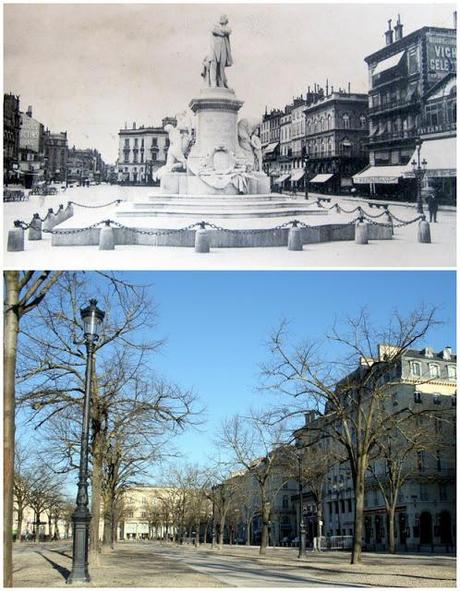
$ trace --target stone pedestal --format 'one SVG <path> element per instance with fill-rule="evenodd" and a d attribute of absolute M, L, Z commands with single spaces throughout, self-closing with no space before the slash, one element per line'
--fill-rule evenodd
<path fill-rule="evenodd" d="M 234 91 L 224 88 L 203 88 L 200 92 L 200 96 L 191 100 L 190 105 L 191 110 L 196 114 L 196 141 L 188 157 L 189 166 L 193 169 L 197 166 L 201 167 L 203 159 L 214 165 L 216 171 L 223 172 L 233 166 L 232 155 L 235 156 L 239 150 L 237 127 L 238 112 L 244 102 L 237 99 Z"/>

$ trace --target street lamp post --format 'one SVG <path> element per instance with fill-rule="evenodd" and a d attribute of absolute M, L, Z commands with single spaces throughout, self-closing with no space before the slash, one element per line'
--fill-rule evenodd
<path fill-rule="evenodd" d="M 308 195 L 308 166 L 309 156 L 306 152 L 306 148 L 303 154 L 304 179 L 305 195 L 305 200 L 308 200 L 309 196 Z"/>
<path fill-rule="evenodd" d="M 305 527 L 303 505 L 303 495 L 302 474 L 302 470 L 303 454 L 302 450 L 298 449 L 297 451 L 298 469 L 298 478 L 299 500 L 299 547 L 298 558 L 300 558 L 304 555 L 306 550 Z"/>
<path fill-rule="evenodd" d="M 72 515 L 73 531 L 73 553 L 72 570 L 67 580 L 68 585 L 74 583 L 79 584 L 89 582 L 88 560 L 89 524 L 91 519 L 91 515 L 88 508 L 88 453 L 91 393 L 94 355 L 95 351 L 95 345 L 99 337 L 99 332 L 105 313 L 97 307 L 97 300 L 91 298 L 89 307 L 81 309 L 85 342 L 87 353 L 85 383 L 85 391 L 83 405 L 83 417 L 81 441 L 79 476 L 75 511 Z"/>
<path fill-rule="evenodd" d="M 416 179 L 417 195 L 417 213 L 424 214 L 422 196 L 422 181 L 425 175 L 427 163 L 425 159 L 420 162 L 420 154 L 422 142 L 418 137 L 416 141 L 417 157 L 417 161 L 413 160 L 411 163 L 412 169 Z"/>
<path fill-rule="evenodd" d="M 216 486 L 213 486 L 212 489 L 212 548 L 216 548 L 216 521 L 215 506 L 215 502 Z"/>

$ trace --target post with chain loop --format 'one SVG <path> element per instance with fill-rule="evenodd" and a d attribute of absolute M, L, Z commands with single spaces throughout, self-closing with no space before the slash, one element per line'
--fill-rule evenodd
<path fill-rule="evenodd" d="M 70 219 L 74 214 L 74 210 L 73 205 L 71 201 L 70 200 L 67 204 L 65 211 L 65 219 Z"/>
<path fill-rule="evenodd" d="M 9 231 L 8 234 L 7 251 L 11 252 L 15 252 L 24 251 L 24 230 L 22 226 L 20 221 L 16 220 L 14 223 L 15 228 Z"/>
<path fill-rule="evenodd" d="M 48 231 L 52 229 L 56 223 L 55 219 L 55 215 L 52 208 L 49 208 L 43 224 L 42 228 L 44 231 Z"/>
<path fill-rule="evenodd" d="M 423 243 L 431 243 L 431 239 L 430 226 L 429 222 L 426 221 L 426 217 L 423 215 L 420 220 L 418 227 L 418 242 Z"/>
<path fill-rule="evenodd" d="M 361 215 L 355 227 L 355 243 L 360 244 L 368 244 L 368 225 L 365 221 L 363 216 Z"/>
<path fill-rule="evenodd" d="M 55 214 L 55 221 L 54 225 L 57 225 L 64 221 L 65 218 L 64 207 L 62 204 L 60 204 L 56 213 Z"/>
<path fill-rule="evenodd" d="M 113 229 L 110 224 L 111 224 L 111 220 L 106 220 L 103 227 L 101 228 L 99 238 L 99 250 L 114 250 L 115 246 L 114 239 L 114 233 Z"/>
<path fill-rule="evenodd" d="M 195 252 L 200 253 L 209 253 L 210 249 L 209 238 L 209 233 L 206 229 L 206 222 L 200 222 L 200 228 L 196 230 L 195 235 Z"/>
<path fill-rule="evenodd" d="M 28 239 L 31 241 L 38 240 L 42 240 L 42 221 L 39 214 L 35 213 L 29 227 L 28 232 Z"/>
<path fill-rule="evenodd" d="M 292 226 L 289 230 L 288 241 L 288 250 L 293 251 L 303 251 L 303 246 L 301 234 L 301 228 L 298 227 L 298 222 L 299 221 L 295 220 L 292 222 Z"/>

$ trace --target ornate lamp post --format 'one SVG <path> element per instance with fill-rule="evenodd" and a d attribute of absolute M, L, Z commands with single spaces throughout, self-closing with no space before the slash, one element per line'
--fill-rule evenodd
<path fill-rule="evenodd" d="M 306 151 L 305 147 L 304 150 L 302 157 L 303 164 L 304 170 L 304 178 L 305 196 L 305 200 L 308 200 L 308 172 L 308 168 L 309 156 Z"/>
<path fill-rule="evenodd" d="M 76 509 L 72 515 L 73 531 L 73 555 L 72 570 L 66 582 L 70 584 L 74 583 L 79 584 L 89 582 L 90 578 L 88 570 L 88 557 L 89 525 L 91 518 L 88 507 L 88 451 L 92 379 L 95 345 L 99 337 L 99 332 L 105 313 L 97 307 L 97 300 L 91 299 L 88 307 L 84 308 L 80 311 L 83 322 L 84 335 L 87 353 L 83 413 L 78 490 L 76 501 Z"/>
<path fill-rule="evenodd" d="M 300 449 L 296 449 L 296 454 L 298 462 L 298 479 L 299 501 L 299 547 L 298 558 L 300 558 L 305 554 L 306 548 L 306 535 L 304 518 L 303 503 L 303 491 L 302 478 L 303 456 L 303 451 Z"/>
<path fill-rule="evenodd" d="M 417 193 L 417 213 L 424 214 L 422 196 L 422 181 L 426 173 L 427 161 L 424 159 L 420 162 L 420 154 L 422 142 L 418 137 L 416 141 L 417 157 L 417 163 L 414 159 L 411 163 L 412 169 L 416 179 Z"/>

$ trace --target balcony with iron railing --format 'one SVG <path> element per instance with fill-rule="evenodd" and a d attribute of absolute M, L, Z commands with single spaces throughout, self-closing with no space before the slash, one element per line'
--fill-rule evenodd
<path fill-rule="evenodd" d="M 374 116 L 382 113 L 386 113 L 395 110 L 402 110 L 408 108 L 413 108 L 419 106 L 419 103 L 416 98 L 412 97 L 411 99 L 404 99 L 396 100 L 373 106 L 368 108 L 368 112 L 369 116 Z"/>
<path fill-rule="evenodd" d="M 415 139 L 419 135 L 419 131 L 416 128 L 408 130 L 403 130 L 391 132 L 385 132 L 378 135 L 373 136 L 369 137 L 369 144 L 374 145 L 380 143 L 394 142 L 411 139 Z"/>

